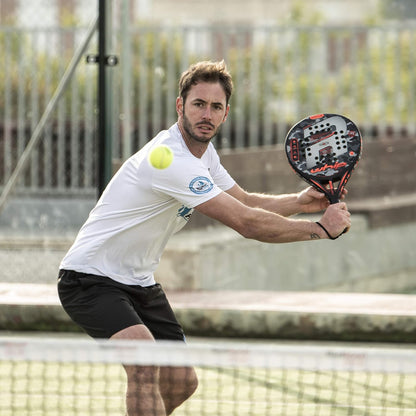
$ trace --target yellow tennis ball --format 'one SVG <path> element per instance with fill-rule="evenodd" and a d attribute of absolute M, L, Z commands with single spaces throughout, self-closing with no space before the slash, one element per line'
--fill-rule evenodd
<path fill-rule="evenodd" d="M 165 169 L 170 166 L 173 160 L 173 153 L 169 146 L 163 145 L 158 145 L 151 151 L 148 158 L 150 163 L 154 168 L 161 169 Z"/>

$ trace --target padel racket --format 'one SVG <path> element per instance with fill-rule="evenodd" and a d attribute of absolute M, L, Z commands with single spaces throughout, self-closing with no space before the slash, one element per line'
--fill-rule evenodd
<path fill-rule="evenodd" d="M 325 194 L 331 204 L 339 202 L 341 194 L 354 168 L 361 156 L 362 138 L 357 126 L 350 120 L 344 116 L 336 114 L 317 114 L 305 118 L 292 127 L 286 138 L 285 149 L 288 160 L 295 172 L 311 185 Z"/>

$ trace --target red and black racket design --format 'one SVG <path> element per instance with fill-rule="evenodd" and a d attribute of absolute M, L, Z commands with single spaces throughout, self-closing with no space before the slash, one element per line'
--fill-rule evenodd
<path fill-rule="evenodd" d="M 341 194 L 354 168 L 361 156 L 362 138 L 357 126 L 350 120 L 344 116 L 336 114 L 317 114 L 304 119 L 292 127 L 286 138 L 285 149 L 288 160 L 293 169 L 307 182 L 326 195 L 331 204 L 339 202 Z"/>

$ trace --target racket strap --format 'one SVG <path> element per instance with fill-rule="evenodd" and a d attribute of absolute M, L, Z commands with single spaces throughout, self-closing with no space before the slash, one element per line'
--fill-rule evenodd
<path fill-rule="evenodd" d="M 330 239 L 333 240 L 334 240 L 340 237 L 343 233 L 342 233 L 335 237 L 331 236 L 328 231 L 320 222 L 316 222 L 316 224 L 320 226 L 325 232 Z"/>

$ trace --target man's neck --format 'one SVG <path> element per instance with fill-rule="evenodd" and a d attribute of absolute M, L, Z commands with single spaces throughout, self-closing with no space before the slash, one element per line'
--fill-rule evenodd
<path fill-rule="evenodd" d="M 187 134 L 180 121 L 178 121 L 178 126 L 183 139 L 190 152 L 197 158 L 201 158 L 207 149 L 209 144 L 209 142 L 205 143 L 204 142 L 200 142 L 194 139 L 188 134 Z"/>

